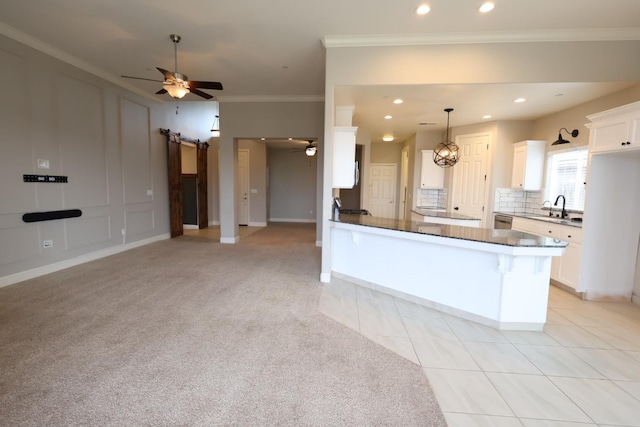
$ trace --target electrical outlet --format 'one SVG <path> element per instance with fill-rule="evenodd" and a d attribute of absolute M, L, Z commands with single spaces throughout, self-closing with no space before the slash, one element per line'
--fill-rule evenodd
<path fill-rule="evenodd" d="M 53 240 L 44 240 L 43 243 L 43 247 L 46 248 L 52 248 L 53 246 Z"/>

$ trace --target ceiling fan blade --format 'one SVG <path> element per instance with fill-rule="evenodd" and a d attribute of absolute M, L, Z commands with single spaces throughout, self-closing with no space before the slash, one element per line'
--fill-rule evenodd
<path fill-rule="evenodd" d="M 164 81 L 155 79 L 141 78 L 143 77 L 126 76 L 122 75 L 121 77 L 123 78 L 127 78 L 134 79 L 150 81 L 157 82 L 162 82 Z"/>
<path fill-rule="evenodd" d="M 166 89 L 162 89 L 157 92 L 155 93 L 158 94 L 163 94 L 167 93 L 167 90 Z"/>
<path fill-rule="evenodd" d="M 190 92 L 194 94 L 202 97 L 206 99 L 210 99 L 214 97 L 213 96 L 204 92 L 201 91 L 195 88 L 190 88 Z"/>
<path fill-rule="evenodd" d="M 197 81 L 189 81 L 189 86 L 192 88 L 210 89 L 215 90 L 223 90 L 223 85 L 219 82 Z"/>
<path fill-rule="evenodd" d="M 171 72 L 158 67 L 156 67 L 158 71 L 160 71 L 164 76 L 166 81 L 167 80 L 175 81 L 176 79 L 173 73 Z"/>

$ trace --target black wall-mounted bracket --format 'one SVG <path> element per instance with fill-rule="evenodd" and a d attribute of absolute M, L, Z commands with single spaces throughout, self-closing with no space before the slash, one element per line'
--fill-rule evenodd
<path fill-rule="evenodd" d="M 53 183 L 68 183 L 68 176 L 42 175 L 35 175 L 23 174 L 23 182 L 39 182 L 46 183 L 44 182 Z"/>

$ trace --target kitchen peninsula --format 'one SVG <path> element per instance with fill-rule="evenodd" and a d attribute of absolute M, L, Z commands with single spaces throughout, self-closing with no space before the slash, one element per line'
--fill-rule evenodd
<path fill-rule="evenodd" d="M 567 243 L 512 230 L 498 230 L 389 219 L 355 215 L 342 215 L 339 221 L 332 221 L 331 267 L 333 276 L 463 318 L 503 330 L 542 330 L 546 319 L 551 261 L 552 256 L 561 256 Z"/>
<path fill-rule="evenodd" d="M 420 208 L 419 207 L 413 209 L 411 213 L 412 220 L 417 221 L 421 221 L 440 224 L 451 225 L 456 225 L 468 227 L 479 227 L 481 220 L 473 217 L 455 212 L 450 212 L 436 209 Z"/>

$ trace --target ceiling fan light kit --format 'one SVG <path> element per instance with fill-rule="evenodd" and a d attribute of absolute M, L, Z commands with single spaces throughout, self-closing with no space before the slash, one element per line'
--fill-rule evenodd
<path fill-rule="evenodd" d="M 447 128 L 446 139 L 435 147 L 433 155 L 434 163 L 441 167 L 450 167 L 455 165 L 458 161 L 460 157 L 459 148 L 455 143 L 449 140 L 449 115 L 453 110 L 453 108 L 447 108 L 443 111 L 447 112 Z"/>
<path fill-rule="evenodd" d="M 222 90 L 223 86 L 220 82 L 202 81 L 190 81 L 187 76 L 178 72 L 177 51 L 177 44 L 181 41 L 181 36 L 175 34 L 171 34 L 170 39 L 174 44 L 174 70 L 173 72 L 157 67 L 155 68 L 163 74 L 165 80 L 157 80 L 145 78 L 129 76 L 121 76 L 124 78 L 152 81 L 163 83 L 163 88 L 159 90 L 156 94 L 162 94 L 167 93 L 172 97 L 176 99 L 182 99 L 187 93 L 192 93 L 206 99 L 211 99 L 213 96 L 198 89 L 203 89 Z"/>

